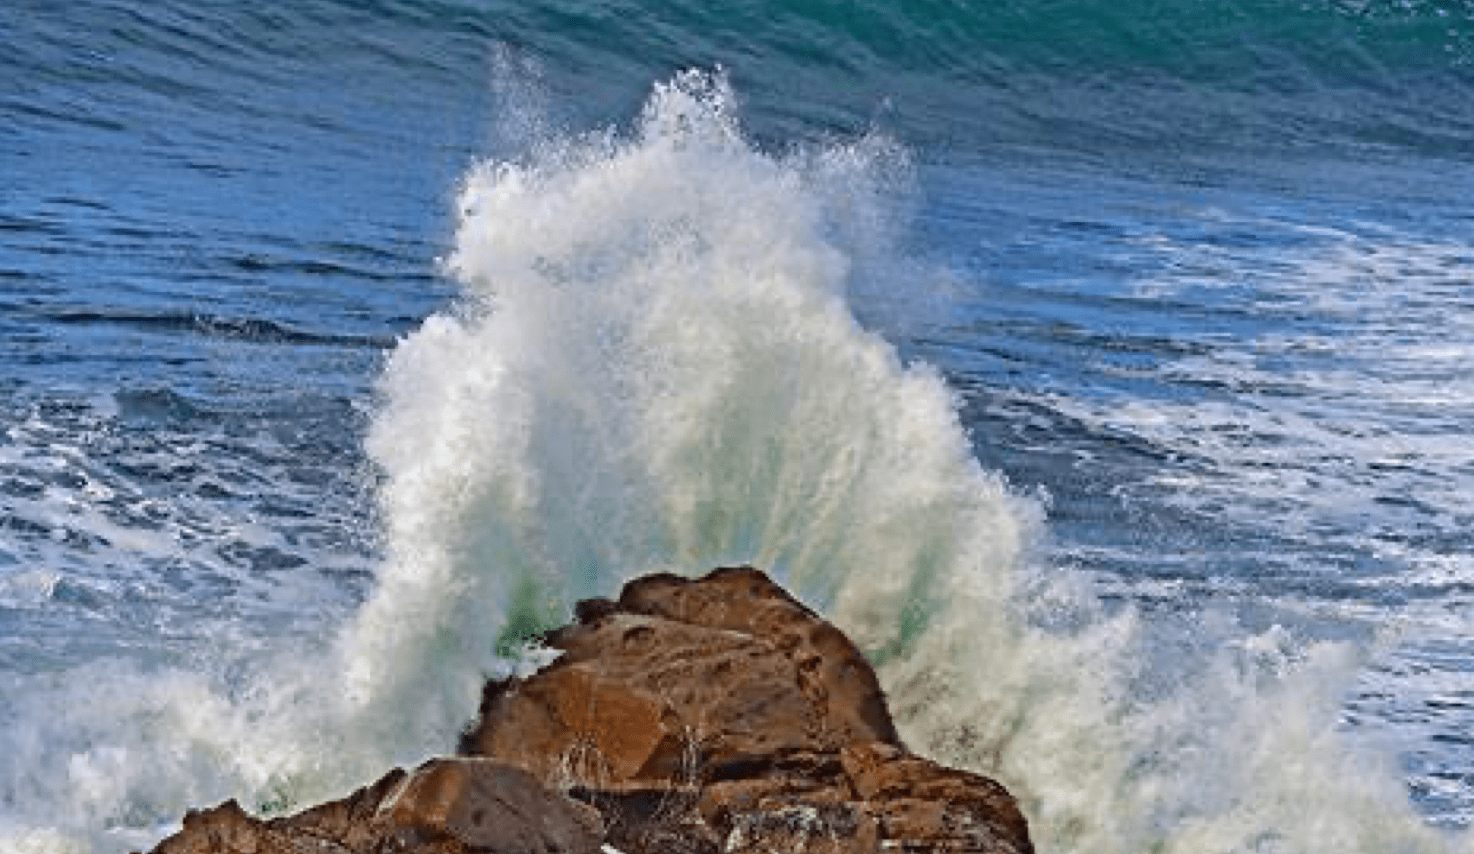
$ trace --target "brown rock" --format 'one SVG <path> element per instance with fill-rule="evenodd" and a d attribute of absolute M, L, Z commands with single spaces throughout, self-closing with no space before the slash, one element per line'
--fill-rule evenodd
<path fill-rule="evenodd" d="M 474 754 L 493 756 L 529 769 L 550 785 L 565 787 L 583 782 L 604 786 L 640 778 L 645 767 L 670 751 L 679 729 L 666 727 L 661 699 L 631 686 L 621 686 L 616 675 L 572 662 L 559 662 L 531 680 L 499 683 L 483 699 L 482 733 L 474 744 L 463 739 L 463 748 Z"/>
<path fill-rule="evenodd" d="M 696 794 L 692 789 L 660 788 L 636 789 L 626 787 L 618 791 L 575 789 L 570 794 L 596 808 L 605 820 L 605 842 L 618 851 L 633 854 L 637 852 L 659 852 L 663 854 L 717 854 L 721 849 L 721 841 L 713 827 L 704 821 L 696 807 Z"/>
<path fill-rule="evenodd" d="M 398 768 L 372 786 L 358 791 L 347 798 L 310 809 L 291 817 L 265 820 L 248 816 L 233 799 L 211 810 L 188 813 L 181 831 L 154 848 L 154 854 L 443 854 L 494 852 L 498 854 L 597 854 L 604 833 L 596 810 L 546 789 L 526 770 L 485 759 L 447 758 L 428 761 L 409 776 Z"/>
<path fill-rule="evenodd" d="M 755 569 L 727 567 L 695 581 L 663 574 L 631 581 L 616 601 L 597 599 L 578 604 L 576 624 L 550 633 L 544 641 L 563 654 L 533 676 L 488 682 L 478 718 L 461 739 L 461 757 L 431 760 L 409 775 L 399 770 L 348 797 L 284 819 L 251 818 L 233 801 L 186 817 L 183 831 L 160 844 L 154 854 L 593 854 L 605 843 L 627 854 L 874 854 L 883 851 L 1032 854 L 1027 825 L 1015 801 L 1001 785 L 983 776 L 942 766 L 907 752 L 898 738 L 874 672 L 850 640 Z"/>
<path fill-rule="evenodd" d="M 710 782 L 703 789 L 698 809 L 715 834 L 723 839 L 722 851 L 823 851 L 874 852 L 887 842 L 914 851 L 965 851 L 992 854 L 1029 854 L 1032 850 L 1026 824 L 1012 797 L 995 782 L 982 776 L 942 766 L 882 742 L 855 744 L 831 756 L 792 757 L 793 761 L 777 761 L 748 777 Z"/>
<path fill-rule="evenodd" d="M 184 818 L 182 830 L 164 841 L 154 849 L 154 854 L 214 854 L 226 852 L 239 852 L 243 854 L 255 854 L 284 849 L 284 843 L 274 843 L 273 836 L 262 823 L 246 814 L 233 798 L 212 809 L 189 811 Z"/>
<path fill-rule="evenodd" d="M 374 820 L 399 839 L 452 840 L 470 850 L 488 850 L 504 854 L 581 854 L 598 851 L 602 837 L 602 824 L 596 811 L 543 788 L 526 770 L 490 760 L 463 758 L 441 758 L 428 761 L 381 802 Z"/>
<path fill-rule="evenodd" d="M 978 850 L 1010 850 L 999 846 L 1007 840 L 1023 841 L 1015 846 L 1021 851 L 1029 851 L 1027 823 L 1014 798 L 997 782 L 983 776 L 943 766 L 924 758 L 907 754 L 883 743 L 854 744 L 840 752 L 840 759 L 856 796 L 873 805 L 897 805 L 895 810 L 872 810 L 878 815 L 889 815 L 888 825 L 897 837 L 916 838 L 923 832 L 916 816 L 922 816 L 921 803 L 944 809 L 948 821 L 956 822 L 963 836 L 998 836 L 997 840 Z"/>
<path fill-rule="evenodd" d="M 518 764 L 554 786 L 570 787 L 604 814 L 609 842 L 628 854 L 711 854 L 715 852 L 872 852 L 898 846 L 911 850 L 1031 854 L 1026 822 L 1011 795 L 991 779 L 941 766 L 906 752 L 896 733 L 874 671 L 847 638 L 754 568 L 722 568 L 697 581 L 660 573 L 627 584 L 617 601 L 591 599 L 575 608 L 578 624 L 550 633 L 544 641 L 564 654 L 534 676 L 488 684 L 478 721 L 462 739 L 462 751 Z"/>
<path fill-rule="evenodd" d="M 627 584 L 617 604 L 598 599 L 580 605 L 576 612 L 584 622 L 548 634 L 546 644 L 565 652 L 559 660 L 530 679 L 489 684 L 479 722 L 462 742 L 462 751 L 518 763 L 551 782 L 596 785 L 607 788 L 690 783 L 709 764 L 795 751 L 833 751 L 858 740 L 900 744 L 873 671 L 843 634 L 797 602 L 764 575 L 750 568 L 727 568 L 694 582 L 671 575 L 648 576 Z"/>
<path fill-rule="evenodd" d="M 379 808 L 383 801 L 408 779 L 409 775 L 401 769 L 396 768 L 370 786 L 359 789 L 346 798 L 326 803 L 306 810 L 292 817 L 275 819 L 270 823 L 271 827 L 281 832 L 302 835 L 318 840 L 328 840 L 350 851 L 365 850 L 380 834 L 379 825 L 375 820 Z"/>
<path fill-rule="evenodd" d="M 719 568 L 697 582 L 666 574 L 649 576 L 627 584 L 617 604 L 631 612 L 651 614 L 684 623 L 739 632 L 763 640 L 782 651 L 798 670 L 798 682 L 808 698 L 823 709 L 826 727 L 845 741 L 872 740 L 900 744 L 877 677 L 861 653 L 842 632 L 810 611 L 760 571 L 750 567 Z"/>

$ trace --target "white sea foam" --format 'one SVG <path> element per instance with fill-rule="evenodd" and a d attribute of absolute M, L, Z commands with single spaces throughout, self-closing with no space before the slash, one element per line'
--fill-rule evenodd
<path fill-rule="evenodd" d="M 360 694 L 398 696 L 411 684 L 458 682 L 427 732 L 462 719 L 506 616 L 489 609 L 517 606 L 519 621 L 561 619 L 574 598 L 612 591 L 623 577 L 660 567 L 695 573 L 723 563 L 750 562 L 769 568 L 848 621 L 861 642 L 877 650 L 906 643 L 933 602 L 951 594 L 941 579 L 960 560 L 1007 566 L 1017 553 L 1026 509 L 972 461 L 946 386 L 927 368 L 905 369 L 886 342 L 858 327 L 843 301 L 855 253 L 841 241 L 877 202 L 863 197 L 878 141 L 777 160 L 757 153 L 740 137 L 724 83 L 692 75 L 657 90 L 634 139 L 601 136 L 551 146 L 526 164 L 488 163 L 468 177 L 452 271 L 468 286 L 470 303 L 459 317 L 437 317 L 398 350 L 385 377 L 386 407 L 369 444 L 391 477 L 384 494 L 390 553 L 378 595 L 359 617 L 353 674 Z M 1001 572 L 968 595 L 1006 598 L 1011 576 Z"/>
<path fill-rule="evenodd" d="M 725 79 L 691 72 L 658 87 L 632 133 L 545 141 L 519 162 L 486 162 L 467 177 L 450 271 L 467 289 L 463 304 L 404 339 L 387 366 L 369 449 L 387 477 L 381 497 L 387 549 L 373 594 L 330 650 L 250 650 L 217 670 L 187 671 L 168 661 L 102 665 L 19 683 L 0 745 L 12 761 L 0 778 L 0 848 L 113 849 L 144 843 L 187 807 L 238 796 L 248 806 L 278 809 L 344 793 L 397 763 L 448 749 L 473 710 L 484 675 L 510 665 L 498 652 L 510 626 L 525 632 L 563 618 L 577 597 L 611 594 L 623 578 L 656 568 L 696 574 L 726 562 L 767 567 L 832 618 L 875 658 L 905 736 L 914 747 L 998 776 L 1022 797 L 1041 852 L 1434 852 L 1454 848 L 1412 814 L 1395 771 L 1374 753 L 1353 749 L 1336 727 L 1339 702 L 1362 660 L 1349 645 L 1304 645 L 1284 629 L 1249 635 L 1228 617 L 1208 615 L 1174 680 L 1153 674 L 1138 616 L 1105 611 L 1083 581 L 1031 557 L 1041 511 L 976 463 L 946 384 L 925 365 L 906 366 L 883 339 L 858 325 L 845 302 L 848 288 L 908 268 L 886 244 L 884 182 L 898 155 L 880 139 L 776 157 L 743 139 Z"/>
<path fill-rule="evenodd" d="M 621 577 L 656 567 L 694 573 L 726 561 L 768 566 L 834 619 L 876 658 L 906 736 L 917 747 L 998 775 L 1024 797 L 1042 851 L 1446 851 L 1452 845 L 1414 816 L 1395 768 L 1373 750 L 1354 747 L 1337 727 L 1340 702 L 1363 660 L 1352 645 L 1306 645 L 1285 629 L 1250 635 L 1226 616 L 1197 630 L 1196 660 L 1166 684 L 1149 672 L 1136 617 L 1106 614 L 1078 581 L 1030 561 L 1037 510 L 974 462 L 947 389 L 929 369 L 902 365 L 887 344 L 855 323 L 843 299 L 855 277 L 879 278 L 904 266 L 876 248 L 885 201 L 867 193 L 891 152 L 878 142 L 780 159 L 757 152 L 739 134 L 723 81 L 691 74 L 657 90 L 634 138 L 604 135 L 550 144 L 520 163 L 488 163 L 468 177 L 452 272 L 468 286 L 468 304 L 458 316 L 438 318 L 400 348 L 385 377 L 386 406 L 370 445 L 392 478 L 384 494 L 391 552 L 380 591 L 356 624 L 354 690 L 362 700 L 431 695 L 447 705 L 412 708 L 409 731 L 433 732 L 450 725 L 473 694 L 502 624 L 488 610 L 535 624 L 584 594 L 609 592 Z M 870 224 L 862 247 L 843 223 L 857 214 Z"/>
<path fill-rule="evenodd" d="M 1349 554 L 1394 555 L 1413 541 L 1457 541 L 1469 527 L 1467 496 L 1474 487 L 1474 453 L 1464 435 L 1474 415 L 1474 315 L 1466 293 L 1471 251 L 1468 245 L 1362 227 L 1315 227 L 1219 212 L 1223 231 L 1263 235 L 1253 247 L 1215 245 L 1212 240 L 1156 238 L 1143 243 L 1164 259 L 1161 275 L 1137 285 L 1140 296 L 1169 297 L 1203 308 L 1209 319 L 1172 333 L 1194 352 L 1151 367 L 1152 394 L 1104 391 L 1094 395 L 1042 394 L 1034 399 L 1098 431 L 1133 438 L 1175 464 L 1152 470 L 1140 484 L 1122 485 L 1122 491 L 1149 504 L 1174 506 L 1220 526 L 1288 537 L 1320 551 L 1327 565 Z"/>

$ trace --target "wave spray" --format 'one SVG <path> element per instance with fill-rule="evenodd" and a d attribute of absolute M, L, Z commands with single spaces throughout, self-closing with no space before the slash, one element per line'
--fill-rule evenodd
<path fill-rule="evenodd" d="M 1195 631 L 1219 635 L 1219 648 L 1168 679 L 1153 671 L 1138 617 L 1102 608 L 1081 580 L 1043 564 L 1029 547 L 1039 533 L 1040 508 L 977 465 L 947 386 L 927 365 L 906 365 L 888 343 L 856 322 L 846 298 L 856 289 L 907 289 L 916 272 L 889 240 L 887 194 L 905 156 L 879 137 L 773 157 L 743 139 L 726 79 L 691 71 L 657 87 L 633 131 L 542 141 L 523 161 L 483 163 L 466 178 L 451 272 L 467 289 L 460 312 L 432 319 L 397 351 L 383 379 L 386 404 L 369 446 L 391 478 L 383 494 L 391 551 L 380 589 L 355 628 L 354 691 L 391 697 L 442 697 L 445 705 L 417 704 L 411 728 L 438 734 L 459 723 L 507 636 L 564 619 L 574 599 L 612 593 L 624 578 L 654 569 L 696 574 L 722 564 L 749 562 L 767 569 L 846 630 L 877 664 L 903 732 L 914 748 L 998 776 L 1024 798 L 1041 851 L 1280 851 L 1444 851 L 1454 844 L 1423 825 L 1409 806 L 1392 767 L 1336 730 L 1337 707 L 1362 658 L 1351 646 L 1298 644 L 1282 630 L 1252 637 L 1227 618 Z"/>
<path fill-rule="evenodd" d="M 37 687 L 4 741 L 32 768 L 59 769 L 50 783 L 17 772 L 0 779 L 0 847 L 90 851 L 142 844 L 187 808 L 237 796 L 249 807 L 283 810 L 342 795 L 389 768 L 451 749 L 487 675 L 515 666 L 520 639 L 566 618 L 574 600 L 613 593 L 624 579 L 656 569 L 697 575 L 721 564 L 750 563 L 766 569 L 846 631 L 877 665 L 903 736 L 915 750 L 995 776 L 1021 797 L 1039 851 L 1105 854 L 1240 852 L 1438 852 L 1462 845 L 1429 829 L 1411 812 L 1394 770 L 1336 730 L 1337 705 L 1360 661 L 1355 648 L 1298 645 L 1280 632 L 1251 637 L 1227 619 L 1205 629 L 1221 649 L 1163 679 L 1138 615 L 1102 606 L 1084 580 L 1037 557 L 1043 510 L 978 464 L 946 383 L 927 365 L 905 363 L 882 337 L 858 324 L 847 301 L 854 290 L 907 289 L 916 271 L 890 239 L 889 195 L 906 157 L 880 136 L 772 156 L 742 137 L 733 94 L 723 76 L 689 72 L 657 87 L 633 129 L 540 140 L 520 159 L 481 163 L 464 180 L 454 252 L 445 261 L 465 297 L 401 342 L 386 365 L 368 451 L 386 475 L 380 497 L 386 549 L 373 594 L 328 648 L 314 655 L 272 648 L 267 638 L 221 673 L 163 669 L 74 673 Z M 76 699 L 102 690 L 116 702 L 90 713 Z M 45 711 L 61 703 L 74 709 L 58 724 Z"/>

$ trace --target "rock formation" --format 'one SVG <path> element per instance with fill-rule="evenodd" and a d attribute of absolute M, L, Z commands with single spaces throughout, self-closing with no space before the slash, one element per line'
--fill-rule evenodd
<path fill-rule="evenodd" d="M 206 811 L 192 811 L 184 818 L 183 829 L 154 848 L 154 854 L 463 854 L 486 852 L 501 854 L 598 854 L 602 837 L 602 822 L 595 809 L 545 788 L 526 770 L 488 759 L 455 757 L 430 760 L 408 775 L 400 768 L 344 799 L 315 807 L 291 817 L 263 820 L 248 816 L 234 800 Z"/>
<path fill-rule="evenodd" d="M 662 573 L 626 584 L 618 601 L 592 600 L 578 604 L 575 624 L 549 633 L 543 641 L 562 655 L 535 675 L 487 683 L 477 721 L 463 735 L 459 757 L 433 760 L 409 775 L 398 770 L 348 798 L 269 822 L 249 817 L 233 802 L 186 817 L 184 830 L 157 847 L 155 854 L 326 852 L 353 854 L 496 852 L 500 854 L 584 854 L 608 845 L 627 854 L 733 854 L 780 852 L 858 854 L 888 850 L 1032 854 L 1026 822 L 1006 789 L 985 777 L 944 767 L 907 751 L 896 733 L 874 672 L 847 638 L 755 569 L 726 567 L 696 581 Z"/>

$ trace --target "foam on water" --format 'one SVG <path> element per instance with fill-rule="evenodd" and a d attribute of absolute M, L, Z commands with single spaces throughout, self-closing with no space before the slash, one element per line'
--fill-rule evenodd
<path fill-rule="evenodd" d="M 1105 614 L 1079 582 L 1030 560 L 1038 508 L 975 464 L 946 386 L 925 366 L 904 366 L 885 342 L 856 324 L 844 300 L 847 289 L 915 270 L 885 248 L 883 187 L 899 155 L 879 140 L 776 158 L 754 150 L 740 135 L 724 80 L 689 74 L 658 88 L 634 134 L 545 141 L 525 161 L 487 163 L 467 178 L 452 271 L 468 288 L 462 312 L 435 319 L 399 349 L 385 376 L 386 405 L 369 446 L 391 477 L 383 495 L 391 550 L 378 594 L 350 632 L 352 693 L 366 709 L 383 703 L 391 731 L 436 734 L 459 722 L 508 623 L 525 631 L 560 617 L 574 598 L 611 591 L 621 578 L 654 568 L 693 573 L 733 560 L 767 566 L 833 618 L 877 660 L 907 738 L 918 747 L 1000 776 L 1025 799 L 1043 851 L 1442 851 L 1451 845 L 1412 814 L 1394 767 L 1368 746 L 1354 747 L 1337 727 L 1339 706 L 1364 657 L 1354 645 L 1307 645 L 1285 628 L 1254 636 L 1223 615 L 1183 647 L 1196 660 L 1167 682 L 1151 671 L 1135 616 Z"/>
<path fill-rule="evenodd" d="M 1257 573 L 1238 591 L 1214 577 L 1222 593 L 1274 598 L 1272 606 L 1318 627 L 1353 624 L 1373 627 L 1380 639 L 1360 677 L 1348 717 L 1364 733 L 1404 723 L 1403 746 L 1413 788 L 1451 824 L 1469 824 L 1468 769 L 1474 750 L 1467 736 L 1471 602 L 1467 496 L 1474 487 L 1474 461 L 1464 434 L 1474 412 L 1468 365 L 1474 339 L 1464 285 L 1474 260 L 1468 243 L 1358 222 L 1312 227 L 1269 217 L 1221 214 L 1223 229 L 1255 234 L 1261 242 L 1248 248 L 1157 238 L 1148 244 L 1166 260 L 1163 275 L 1141 284 L 1141 292 L 1252 317 L 1253 329 L 1222 335 L 1209 322 L 1181 334 L 1196 352 L 1168 361 L 1154 372 L 1158 393 L 1121 398 L 1051 396 L 1050 406 L 1087 425 L 1142 442 L 1175 462 L 1122 489 L 1128 500 L 1148 501 L 1239 532 Z"/>
<path fill-rule="evenodd" d="M 997 775 L 1022 797 L 1041 852 L 1438 852 L 1463 846 L 1428 829 L 1409 807 L 1395 768 L 1336 728 L 1339 705 L 1364 658 L 1352 645 L 1306 645 L 1283 628 L 1252 635 L 1222 614 L 1185 636 L 1173 678 L 1156 673 L 1136 614 L 1105 611 L 1083 581 L 1034 558 L 1041 510 L 976 463 L 947 385 L 926 365 L 906 365 L 887 342 L 855 322 L 846 292 L 916 271 L 886 243 L 886 187 L 904 167 L 900 153 L 879 138 L 773 157 L 742 138 L 733 95 L 722 77 L 690 73 L 658 87 L 632 132 L 542 140 L 522 160 L 485 162 L 466 178 L 450 271 L 466 288 L 463 303 L 403 340 L 386 367 L 368 450 L 386 474 L 381 499 L 386 551 L 373 594 L 333 643 L 316 652 L 259 645 L 191 668 L 166 660 L 113 661 L 7 684 L 0 750 L 12 759 L 0 777 L 0 849 L 105 850 L 148 845 L 187 807 L 233 797 L 271 811 L 343 794 L 387 769 L 448 748 L 474 709 L 483 677 L 514 665 L 503 655 L 519 636 L 565 618 L 576 598 L 613 593 L 622 579 L 657 568 L 696 575 L 722 563 L 751 562 L 770 570 L 847 631 L 876 661 L 906 739 L 917 749 Z"/>
<path fill-rule="evenodd" d="M 852 616 L 853 629 L 872 650 L 901 649 L 915 637 L 949 567 L 963 558 L 1006 566 L 1018 551 L 1023 506 L 972 462 L 946 387 L 930 369 L 906 370 L 888 344 L 858 327 L 843 301 L 854 255 L 843 241 L 874 207 L 865 187 L 879 141 L 774 160 L 754 152 L 740 136 L 724 84 L 692 75 L 656 92 L 634 140 L 608 135 L 550 144 L 525 164 L 489 163 L 470 176 L 462 196 L 462 225 L 449 267 L 469 288 L 470 302 L 459 317 L 437 317 L 399 349 L 384 378 L 388 403 L 369 443 L 391 478 L 384 495 L 391 553 L 378 595 L 360 617 L 356 679 L 365 695 L 402 693 L 376 686 L 444 678 L 424 668 L 431 659 L 463 682 L 444 722 L 461 717 L 503 627 L 495 608 L 517 608 L 510 618 L 525 629 L 563 616 L 574 598 L 609 592 L 625 577 L 656 568 L 696 573 L 723 563 L 749 561 L 770 568 L 823 607 Z M 976 594 L 1006 596 L 1003 578 Z"/>
<path fill-rule="evenodd" d="M 1204 319 L 1173 332 L 1184 355 L 1169 356 L 1153 367 L 1147 388 L 1079 395 L 1048 391 L 1031 398 L 1091 429 L 1137 442 L 1173 464 L 1148 468 L 1139 482 L 1117 486 L 1126 500 L 1175 509 L 1206 524 L 1245 532 L 1244 543 L 1270 543 L 1255 555 L 1259 580 L 1271 575 L 1377 598 L 1387 605 L 1469 585 L 1466 534 L 1472 521 L 1465 498 L 1474 487 L 1474 457 L 1464 436 L 1474 412 L 1474 389 L 1466 366 L 1474 355 L 1474 335 L 1464 283 L 1474 261 L 1468 245 L 1399 233 L 1384 227 L 1313 228 L 1271 219 L 1249 219 L 1234 226 L 1288 245 L 1276 250 L 1258 244 L 1242 251 L 1196 241 L 1153 240 L 1149 246 L 1168 260 L 1163 275 L 1138 285 L 1139 296 L 1181 300 Z M 1226 331 L 1222 316 L 1236 318 Z"/>

